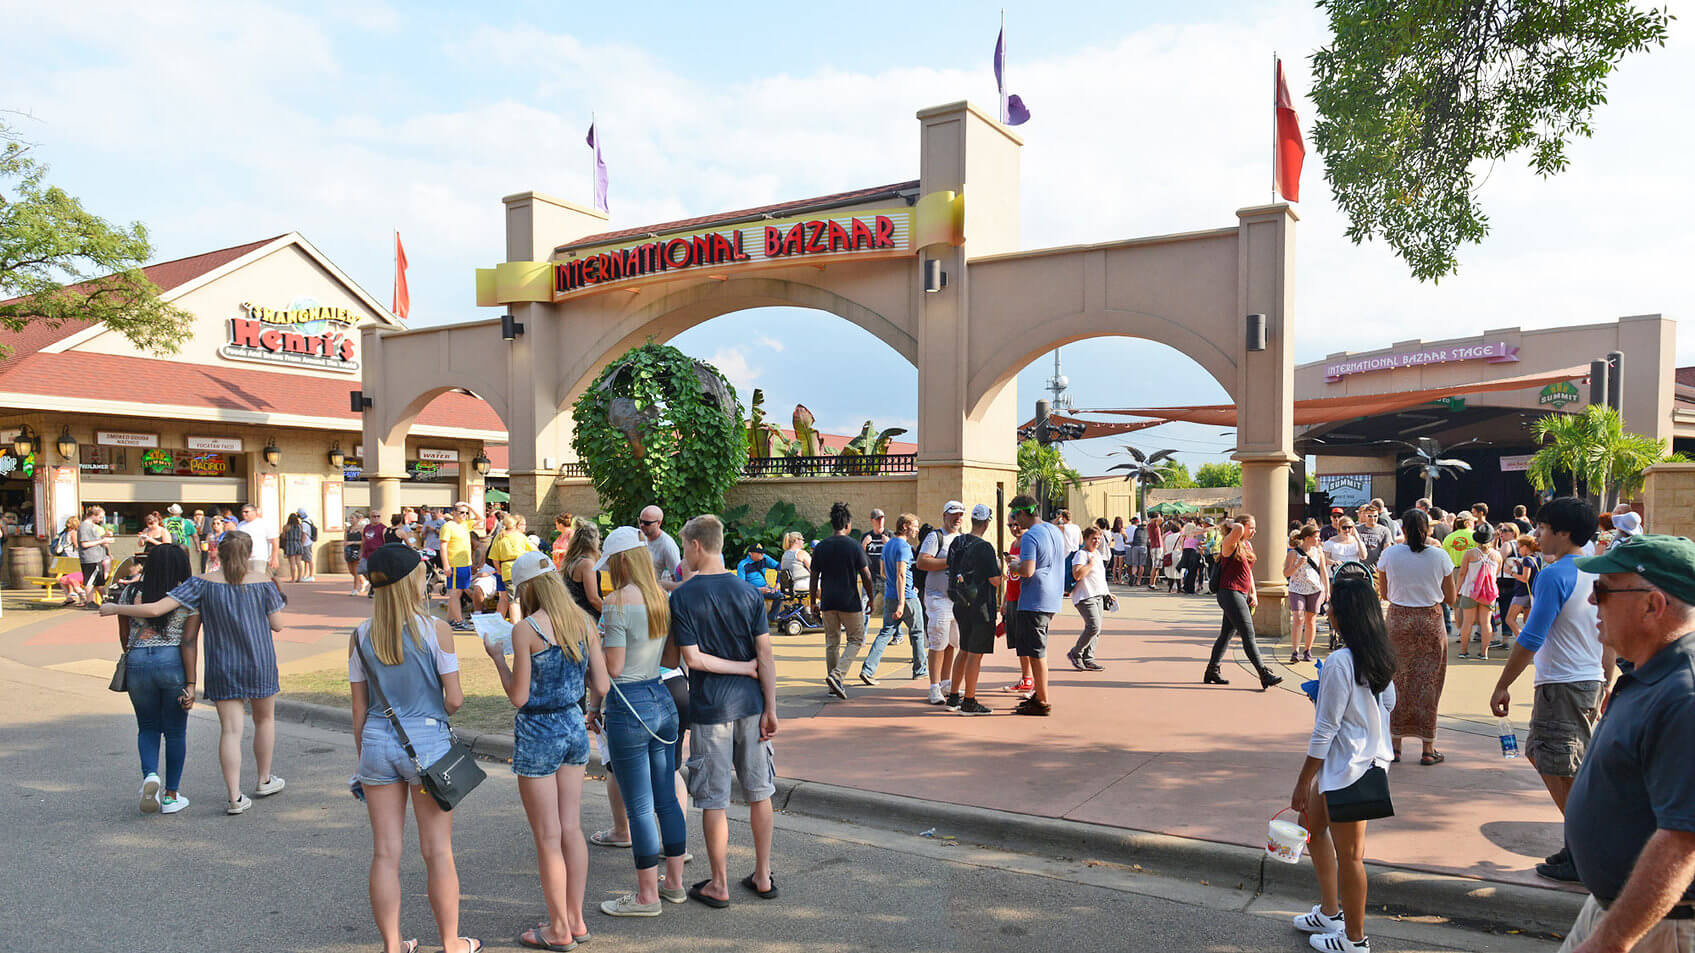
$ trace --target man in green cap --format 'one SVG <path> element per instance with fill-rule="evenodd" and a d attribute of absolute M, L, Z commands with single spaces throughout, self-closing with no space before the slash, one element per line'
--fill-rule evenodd
<path fill-rule="evenodd" d="M 1600 640 L 1629 668 L 1619 678 L 1567 801 L 1565 836 L 1582 882 L 1591 893 L 1562 947 L 1562 952 L 1690 950 L 1695 947 L 1695 720 L 1695 542 L 1683 537 L 1637 534 L 1602 555 L 1577 559 L 1577 569 L 1598 575 L 1590 598 L 1598 609 Z"/>

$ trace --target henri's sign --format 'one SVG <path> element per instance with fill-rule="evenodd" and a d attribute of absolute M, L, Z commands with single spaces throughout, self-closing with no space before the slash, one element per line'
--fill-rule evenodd
<path fill-rule="evenodd" d="M 244 303 L 240 306 L 246 317 L 229 318 L 229 339 L 218 353 L 226 359 L 309 367 L 349 373 L 357 372 L 355 329 L 359 318 L 346 308 L 310 306 L 282 309 L 268 308 Z"/>
<path fill-rule="evenodd" d="M 647 279 L 662 279 L 670 273 L 755 269 L 907 255 L 915 250 L 913 239 L 914 213 L 912 207 L 833 214 L 715 228 L 608 247 L 571 250 L 552 264 L 552 292 L 555 300 Z"/>

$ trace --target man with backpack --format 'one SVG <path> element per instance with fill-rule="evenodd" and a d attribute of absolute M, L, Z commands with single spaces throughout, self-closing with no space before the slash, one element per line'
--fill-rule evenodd
<path fill-rule="evenodd" d="M 315 582 L 314 566 L 315 562 L 315 544 L 319 534 L 318 528 L 307 513 L 306 508 L 297 508 L 296 514 L 300 521 L 308 553 L 303 582 Z"/>
<path fill-rule="evenodd" d="M 971 510 L 971 530 L 957 537 L 948 550 L 948 594 L 953 606 L 959 641 L 950 679 L 953 690 L 946 699 L 946 707 L 963 715 L 986 715 L 992 712 L 976 698 L 981 660 L 993 651 L 1000 590 L 1003 580 L 999 559 L 993 545 L 983 537 L 995 513 L 988 505 L 978 504 Z"/>
<path fill-rule="evenodd" d="M 192 554 L 197 548 L 197 539 L 198 533 L 194 522 L 184 517 L 182 506 L 174 503 L 167 508 L 168 515 L 163 525 L 174 542 Z"/>
<path fill-rule="evenodd" d="M 930 684 L 928 704 L 943 705 L 952 688 L 951 673 L 956 648 L 959 644 L 959 631 L 954 617 L 953 604 L 948 595 L 948 555 L 950 547 L 959 534 L 959 528 L 965 514 L 965 507 L 959 500 L 949 500 L 944 506 L 941 527 L 922 537 L 915 563 L 917 569 L 926 575 L 921 585 L 924 603 L 925 633 Z"/>

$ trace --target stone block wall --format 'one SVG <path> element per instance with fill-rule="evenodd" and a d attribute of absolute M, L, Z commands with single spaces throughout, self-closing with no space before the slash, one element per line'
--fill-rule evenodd
<path fill-rule="evenodd" d="M 1663 463 L 1647 470 L 1641 500 L 1647 527 L 1653 533 L 1685 536 L 1695 538 L 1695 463 Z"/>

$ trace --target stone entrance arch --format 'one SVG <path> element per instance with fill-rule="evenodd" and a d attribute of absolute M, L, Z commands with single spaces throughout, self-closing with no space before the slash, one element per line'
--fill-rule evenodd
<path fill-rule="evenodd" d="M 506 261 L 477 275 L 478 305 L 503 306 L 524 329 L 512 342 L 502 342 L 497 321 L 387 334 L 367 332 L 364 391 L 375 403 L 366 413 L 365 441 L 386 461 L 396 428 L 427 389 L 452 379 L 486 397 L 510 428 L 512 504 L 521 510 L 548 514 L 557 467 L 571 460 L 569 406 L 608 361 L 649 337 L 662 341 L 721 314 L 755 307 L 792 306 L 827 311 L 859 325 L 918 368 L 919 511 L 938 513 L 945 499 L 992 500 L 997 487 L 1015 493 L 1017 408 L 1012 377 L 1036 355 L 1073 340 L 1104 335 L 1147 337 L 1181 350 L 1220 382 L 1240 408 L 1239 449 L 1246 509 L 1274 531 L 1286 523 L 1293 438 L 1292 287 L 1293 213 L 1282 205 L 1242 209 L 1231 227 L 1096 245 L 1019 251 L 1019 136 L 964 102 L 919 111 L 921 168 L 915 181 L 636 229 L 605 231 L 606 215 L 533 192 L 506 197 Z M 1256 567 L 1266 628 L 1278 629 L 1283 588 L 1274 559 Z M 1266 315 L 1267 347 L 1248 351 L 1247 314 Z M 441 372 L 418 374 L 416 360 Z"/>

